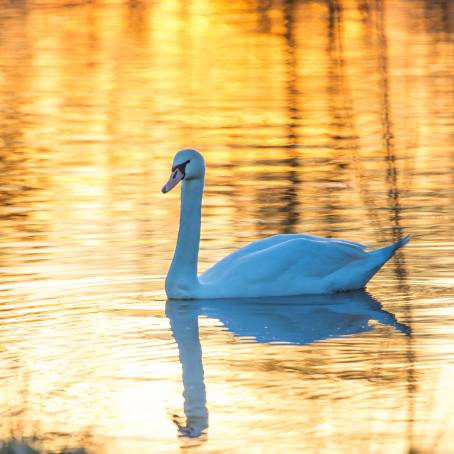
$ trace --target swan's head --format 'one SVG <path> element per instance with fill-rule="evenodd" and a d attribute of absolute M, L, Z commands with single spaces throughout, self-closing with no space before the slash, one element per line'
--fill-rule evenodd
<path fill-rule="evenodd" d="M 204 179 L 205 170 L 205 164 L 203 156 L 195 150 L 191 149 L 185 149 L 178 152 L 175 156 L 173 162 L 171 175 L 167 183 L 163 187 L 161 192 L 166 193 L 172 189 L 182 180 Z"/>

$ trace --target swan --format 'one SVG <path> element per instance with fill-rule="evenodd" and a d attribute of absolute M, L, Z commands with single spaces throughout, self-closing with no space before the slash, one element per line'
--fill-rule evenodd
<path fill-rule="evenodd" d="M 396 250 L 408 243 L 410 236 L 405 236 L 395 243 L 379 249 L 371 250 L 366 246 L 354 242 L 302 234 L 279 234 L 252 242 L 227 256 L 199 276 L 197 272 L 201 219 L 201 211 L 205 172 L 205 162 L 203 156 L 194 149 L 184 149 L 175 154 L 170 178 L 162 188 L 162 193 L 167 193 L 181 182 L 180 224 L 175 252 L 165 282 L 165 288 L 168 298 L 178 299 L 247 298 L 302 295 L 307 294 L 328 294 L 365 288 L 367 283 L 394 254 Z"/>

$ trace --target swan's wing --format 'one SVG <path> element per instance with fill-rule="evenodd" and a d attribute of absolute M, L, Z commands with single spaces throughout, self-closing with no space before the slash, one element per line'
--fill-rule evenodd
<path fill-rule="evenodd" d="M 364 251 L 365 246 L 341 240 L 336 240 L 306 235 L 278 235 L 254 242 L 230 254 L 204 273 L 200 278 L 202 283 L 218 282 L 224 285 L 240 285 L 256 283 L 266 285 L 272 280 L 274 286 L 278 285 L 278 281 L 283 283 L 303 277 L 323 277 L 339 269 L 354 260 L 364 258 L 368 253 Z"/>

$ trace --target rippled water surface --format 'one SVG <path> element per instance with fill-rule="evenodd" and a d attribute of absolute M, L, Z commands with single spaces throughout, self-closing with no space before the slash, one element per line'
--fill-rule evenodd
<path fill-rule="evenodd" d="M 21 440 L 46 452 L 78 447 L 90 453 L 142 453 L 189 452 L 450 453 L 454 444 L 454 302 L 453 281 L 454 85 L 454 8 L 450 0 L 240 1 L 119 1 L 3 0 L 0 6 L 0 440 Z M 368 293 L 266 300 L 167 302 L 162 284 L 172 257 L 179 220 L 178 190 L 164 196 L 159 190 L 168 177 L 174 152 L 189 145 L 203 151 L 207 164 L 199 269 L 203 270 L 237 247 L 271 234 L 300 232 L 350 239 L 378 247 L 410 233 L 412 240 L 371 282 Z"/>

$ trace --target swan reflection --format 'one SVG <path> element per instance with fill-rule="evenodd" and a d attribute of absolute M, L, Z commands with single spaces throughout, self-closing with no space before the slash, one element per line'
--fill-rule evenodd
<path fill-rule="evenodd" d="M 166 306 L 166 314 L 170 321 L 171 329 L 178 347 L 183 373 L 185 426 L 176 421 L 180 435 L 191 437 L 199 437 L 208 427 L 208 415 L 198 320 L 200 315 L 219 320 L 232 334 L 238 337 L 261 343 L 276 343 L 302 345 L 326 339 L 353 335 L 370 331 L 374 329 L 372 321 L 392 327 L 405 334 L 411 333 L 409 327 L 398 322 L 393 314 L 384 310 L 379 302 L 365 291 L 359 291 L 330 295 L 307 295 L 295 297 L 280 297 L 241 299 L 183 300 L 168 300 Z"/>

